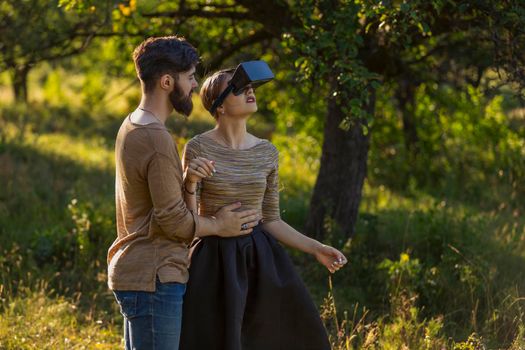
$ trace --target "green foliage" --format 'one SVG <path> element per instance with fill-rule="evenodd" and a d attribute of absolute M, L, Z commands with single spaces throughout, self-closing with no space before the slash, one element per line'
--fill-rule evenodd
<path fill-rule="evenodd" d="M 422 317 L 443 317 L 443 330 L 459 339 L 471 330 L 499 337 L 499 343 L 512 340 L 523 318 L 521 303 L 516 291 L 522 289 L 521 279 L 516 277 L 523 262 L 518 245 L 502 246 L 487 235 L 498 221 L 501 229 L 512 216 L 508 213 L 496 220 L 484 215 L 477 215 L 468 211 L 461 213 L 461 207 L 415 211 L 411 209 L 383 210 L 374 215 L 362 215 L 357 235 L 352 242 L 351 251 L 352 265 L 335 279 L 340 284 L 346 286 L 346 290 L 339 298 L 353 303 L 357 302 L 381 313 L 377 308 L 389 301 L 391 313 L 407 298 L 416 298 Z M 518 230 L 523 233 L 524 222 L 520 222 Z M 397 261 L 392 258 L 400 256 Z"/>
<path fill-rule="evenodd" d="M 423 85 L 417 90 L 415 116 L 415 120 L 418 125 L 418 153 L 414 156 L 404 145 L 404 137 L 397 112 L 392 106 L 387 93 L 378 103 L 378 114 L 383 115 L 383 122 L 375 126 L 372 148 L 377 151 L 371 152 L 370 159 L 371 168 L 370 177 L 371 181 L 377 184 L 384 184 L 394 189 L 403 190 L 413 188 L 426 189 L 434 195 L 480 203 L 489 208 L 504 202 L 513 206 L 519 205 L 520 194 L 525 193 L 523 183 L 525 164 L 525 129 L 522 123 L 507 117 L 507 112 L 501 107 L 504 101 L 502 95 L 491 99 L 483 96 L 478 89 L 471 88 L 464 92 L 459 92 L 449 87 L 440 87 Z M 392 173 L 403 175 L 395 177 L 386 174 Z"/>
<path fill-rule="evenodd" d="M 70 52 L 81 47 L 85 38 L 76 38 L 81 28 L 86 34 L 89 27 L 97 24 L 100 13 L 94 9 L 82 16 L 78 16 L 74 13 L 65 11 L 59 6 L 59 1 L 23 0 L 25 1 L 3 1 L 0 8 L 2 32 L 2 49 L 0 57 L 0 66 L 4 67 L 13 68 L 18 65 L 31 64 Z M 72 45 L 67 48 L 67 44 Z"/>
<path fill-rule="evenodd" d="M 307 209 L 309 204 L 311 187 L 312 189 L 319 166 L 319 153 L 320 147 L 316 140 L 310 136 L 302 134 L 292 136 L 274 135 L 272 141 L 280 151 L 279 163 L 280 183 L 280 204 L 282 208 L 282 216 L 289 224 L 299 227 L 305 222 Z"/>
<path fill-rule="evenodd" d="M 354 315 L 339 311 L 337 317 L 339 330 L 334 331 L 332 340 L 340 345 L 348 341 L 355 348 L 387 348 L 410 344 L 414 348 L 428 348 L 444 342 L 445 334 L 461 341 L 474 331 L 481 335 L 485 344 L 518 342 L 519 328 L 523 321 L 520 274 L 525 247 L 522 238 L 525 222 L 513 213 L 521 208 L 519 198 L 508 198 L 507 205 L 493 207 L 486 203 L 462 203 L 458 198 L 432 197 L 419 184 L 407 192 L 395 183 L 402 180 L 396 168 L 397 161 L 382 156 L 382 143 L 373 143 L 371 168 L 392 169 L 372 176 L 366 187 L 356 236 L 350 243 L 333 236 L 333 244 L 344 249 L 351 264 L 334 276 L 333 298 L 340 301 L 339 310 L 356 310 Z M 8 186 L 1 188 L 0 220 L 1 224 L 2 299 L 7 300 L 26 287 L 37 289 L 39 280 L 44 279 L 58 294 L 73 297 L 80 292 L 79 308 L 97 307 L 97 312 L 111 308 L 114 303 L 105 286 L 105 253 L 114 236 L 113 179 L 113 154 L 111 141 L 118 124 L 97 137 L 60 118 L 45 118 L 46 108 L 30 110 L 34 119 L 43 121 L 39 126 L 28 122 L 28 131 L 20 142 L 8 135 L 1 149 L 0 176 Z M 300 133 L 292 136 L 274 134 L 273 139 L 280 151 L 281 197 L 284 218 L 298 227 L 302 224 L 319 161 L 320 145 L 313 137 Z M 299 264 L 303 275 L 318 301 L 325 292 L 326 272 L 309 260 Z M 178 133 L 189 137 L 212 126 L 212 121 L 208 118 L 174 124 Z M 381 142 L 389 143 L 399 127 L 392 118 L 392 130 L 374 131 Z M 85 126 L 98 125 L 102 121 L 81 117 L 63 107 L 62 118 L 85 118 Z M 508 189 L 508 184 L 497 182 L 485 184 L 490 196 Z M 506 128 L 493 136 L 494 145 L 508 140 Z M 486 143 L 473 143 L 472 155 L 485 154 Z M 500 109 L 493 106 L 480 111 L 489 120 L 501 120 L 489 115 Z M 335 330 L 335 320 L 327 320 L 328 329 Z M 463 125 L 481 121 L 464 117 Z M 511 163 L 517 174 L 521 168 L 519 163 Z M 457 136 L 460 145 L 471 140 Z M 293 255 L 299 263 L 308 257 Z M 472 162 L 473 171 L 481 163 Z M 115 309 L 108 317 L 118 317 Z M 356 309 L 358 303 L 366 310 Z M 514 148 L 504 147 L 506 153 Z"/>
<path fill-rule="evenodd" d="M 50 1 L 34 0 L 12 1 L 2 1 L 0 8 L 0 27 L 2 31 L 2 40 L 0 44 L 0 69 L 11 72 L 14 96 L 16 100 L 24 103 L 28 101 L 28 92 L 27 81 L 29 72 L 39 63 L 53 61 L 79 54 L 87 47 L 97 32 L 107 27 L 110 21 L 107 15 L 109 2 L 102 6 L 90 6 L 88 10 L 81 14 L 70 11 L 65 11 L 58 0 Z"/>
<path fill-rule="evenodd" d="M 433 349 L 440 350 L 446 348 L 449 342 L 442 336 L 443 321 L 442 317 L 427 320 L 420 317 L 419 310 L 415 304 L 416 297 L 409 298 L 406 294 L 400 294 L 395 307 L 391 309 L 390 317 L 385 317 L 371 322 L 367 320 L 369 311 L 365 308 L 360 312 L 356 304 L 352 315 L 345 311 L 342 318 L 338 317 L 336 303 L 332 291 L 332 284 L 330 279 L 330 291 L 322 306 L 322 317 L 328 330 L 333 350 L 368 349 L 424 349 L 428 350 Z"/>
<path fill-rule="evenodd" d="M 418 259 L 411 259 L 407 252 L 401 254 L 398 261 L 393 261 L 387 258 L 378 265 L 379 270 L 385 270 L 388 276 L 387 283 L 390 295 L 392 299 L 398 299 L 402 293 L 414 293 L 417 282 L 421 279 L 421 266 Z"/>
<path fill-rule="evenodd" d="M 513 97 L 515 86 L 508 91 L 494 90 L 493 85 L 520 77 L 519 60 L 514 71 L 505 66 L 513 56 L 501 44 L 496 61 L 506 70 L 501 78 L 489 73 L 476 84 L 477 69 L 493 65 L 493 47 L 486 42 L 487 35 L 498 43 L 506 40 L 519 46 L 522 38 L 507 33 L 510 27 L 519 35 L 523 16 L 522 6 L 515 1 L 404 1 L 301 1 L 289 3 L 301 26 L 286 29 L 283 37 L 260 41 L 215 60 L 248 33 L 264 32 L 265 24 L 250 19 L 145 17 L 145 13 L 182 10 L 178 2 L 119 2 L 63 0 L 57 15 L 67 20 L 87 19 L 93 11 L 109 11 L 114 32 L 131 34 L 94 41 L 84 55 L 62 60 L 60 65 L 40 65 L 30 78 L 36 92 L 33 103 L 0 107 L 0 183 L 0 254 L 0 348 L 30 348 L 29 340 L 50 339 L 39 348 L 98 347 L 120 347 L 120 327 L 106 321 L 120 319 L 113 299 L 106 286 L 106 250 L 114 238 L 113 169 L 113 141 L 122 117 L 138 102 L 138 90 L 130 57 L 133 47 L 149 35 L 173 34 L 174 26 L 200 49 L 203 57 L 202 74 L 210 65 L 231 66 L 244 59 L 262 58 L 269 61 L 278 80 L 257 90 L 260 113 L 250 120 L 249 129 L 258 136 L 271 138 L 280 151 L 281 201 L 283 218 L 298 228 L 302 228 L 320 163 L 324 123 L 329 97 L 340 100 L 347 116 L 362 116 L 370 90 L 377 90 L 376 113 L 364 133 L 372 132 L 367 175 L 355 238 L 348 240 L 333 230 L 325 240 L 346 252 L 351 264 L 335 275 L 321 310 L 335 349 L 446 349 L 523 348 L 524 322 L 523 302 L 525 245 L 524 198 L 525 155 L 523 111 Z M 399 74 L 416 85 L 414 111 L 418 140 L 415 154 L 407 149 L 395 94 Z M 316 301 L 321 302 L 326 294 L 326 271 L 301 254 L 292 254 Z M 181 147 L 188 138 L 213 126 L 213 121 L 196 100 L 195 115 L 189 120 L 170 121 Z M 22 16 L 10 2 L 0 4 L 1 11 L 11 16 Z M 218 2 L 233 11 L 246 11 L 245 7 L 232 2 Z M 69 28 L 59 20 L 55 30 Z M 186 1 L 190 8 L 200 4 L 195 1 Z M 35 315 L 29 305 L 38 305 Z M 10 83 L 3 75 L 1 84 Z"/>
<path fill-rule="evenodd" d="M 16 296 L 21 286 L 33 287 L 40 280 L 46 280 L 51 288 L 66 296 L 86 290 L 92 296 L 108 293 L 105 284 L 105 257 L 107 248 L 113 240 L 114 225 L 113 220 L 114 212 L 112 188 L 113 156 L 112 150 L 95 138 L 81 140 L 66 134 L 36 134 L 27 132 L 22 140 L 9 138 L 0 147 L 1 160 L 0 177 L 6 186 L 0 187 L 0 237 L 2 273 L 1 279 L 2 298 Z M 103 308 L 109 303 L 103 299 L 97 303 Z"/>
<path fill-rule="evenodd" d="M 347 117 L 359 119 L 366 116 L 364 105 L 368 103 L 370 83 L 376 84 L 380 77 L 367 69 L 362 61 L 358 59 L 358 54 L 364 43 L 363 38 L 359 33 L 359 15 L 361 8 L 359 2 L 344 1 L 333 3 L 326 1 L 317 2 L 313 1 L 300 1 L 295 4 L 294 12 L 301 21 L 301 27 L 294 28 L 283 35 L 285 49 L 295 58 L 294 65 L 302 75 L 301 83 L 310 83 L 311 90 L 325 89 L 329 97 L 335 99 L 342 108 Z M 342 127 L 350 127 L 350 119 Z"/>
<path fill-rule="evenodd" d="M 287 29 L 283 35 L 283 45 L 286 51 L 294 60 L 304 82 L 309 82 L 310 90 L 318 90 L 324 87 L 325 97 L 335 99 L 347 117 L 340 127 L 348 128 L 361 118 L 367 119 L 365 126 L 378 120 L 370 112 L 373 108 L 372 92 L 382 85 L 396 83 L 401 77 L 408 77 L 412 84 L 431 81 L 448 82 L 464 86 L 476 81 L 490 68 L 498 69 L 502 81 L 517 83 L 522 89 L 525 79 L 523 68 L 523 57 L 515 53 L 522 51 L 525 44 L 523 32 L 525 18 L 523 6 L 518 1 L 500 2 L 481 0 L 468 2 L 435 0 L 431 1 L 318 1 L 305 0 L 294 2 L 291 8 L 300 25 Z M 443 71 L 451 73 L 447 76 Z"/>
<path fill-rule="evenodd" d="M 473 333 L 468 338 L 465 342 L 458 343 L 454 344 L 453 350 L 483 350 L 486 348 L 485 347 L 482 340 L 477 334 Z"/>

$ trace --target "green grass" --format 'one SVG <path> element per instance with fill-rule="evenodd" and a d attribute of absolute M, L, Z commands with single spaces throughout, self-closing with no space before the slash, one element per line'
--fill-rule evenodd
<path fill-rule="evenodd" d="M 384 182 L 389 165 L 395 175 L 395 162 L 385 162 L 380 175 L 372 173 L 366 182 L 356 236 L 350 241 L 333 234 L 326 241 L 344 250 L 351 263 L 332 278 L 330 287 L 327 274 L 311 257 L 295 253 L 291 254 L 316 301 L 320 306 L 335 349 L 481 349 L 480 344 L 489 348 L 519 349 L 523 338 L 525 271 L 525 220 L 522 215 L 524 208 L 515 185 L 505 183 L 505 177 L 480 177 L 477 186 L 485 189 L 491 201 L 477 202 L 442 189 L 409 185 L 405 190 L 395 185 L 396 175 Z M 118 124 L 118 117 L 104 122 L 96 121 L 94 127 L 87 120 L 85 129 L 69 132 L 61 119 L 36 127 L 32 123 L 22 138 L 14 124 L 7 124 L 0 148 L 0 192 L 0 349 L 99 349 L 121 347 L 120 316 L 112 295 L 106 288 L 106 252 L 115 235 L 113 193 L 114 179 L 113 140 Z M 311 191 L 319 165 L 320 145 L 314 138 L 299 133 L 294 135 L 273 134 L 272 140 L 280 150 L 281 201 L 284 219 L 300 229 L 306 218 Z M 193 135 L 214 126 L 210 118 L 200 114 L 198 118 L 189 121 L 177 120 L 171 126 L 176 132 L 179 149 Z M 370 169 L 375 169 L 383 158 L 376 156 L 371 157 Z M 261 136 L 271 133 L 266 126 L 256 130 Z"/>
<path fill-rule="evenodd" d="M 123 348 L 120 332 L 120 324 L 116 325 L 117 317 L 111 321 L 94 318 L 92 314 L 79 308 L 77 303 L 60 296 L 50 296 L 50 291 L 42 285 L 40 289 L 35 291 L 31 290 L 20 291 L 16 297 L 12 298 L 4 308 L 0 318 L 0 349 L 47 349 L 51 350 L 66 349 L 110 349 Z"/>

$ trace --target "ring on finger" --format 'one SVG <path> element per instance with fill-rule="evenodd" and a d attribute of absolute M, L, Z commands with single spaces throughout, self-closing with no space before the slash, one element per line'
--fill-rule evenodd
<path fill-rule="evenodd" d="M 248 224 L 247 223 L 243 223 L 241 226 L 241 229 L 244 230 L 248 229 Z"/>

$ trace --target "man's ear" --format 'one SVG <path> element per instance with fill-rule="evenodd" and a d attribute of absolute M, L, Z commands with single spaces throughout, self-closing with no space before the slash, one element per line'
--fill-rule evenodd
<path fill-rule="evenodd" d="M 160 87 L 165 90 L 172 90 L 175 85 L 175 79 L 169 74 L 165 74 L 161 76 L 159 83 L 160 83 Z"/>

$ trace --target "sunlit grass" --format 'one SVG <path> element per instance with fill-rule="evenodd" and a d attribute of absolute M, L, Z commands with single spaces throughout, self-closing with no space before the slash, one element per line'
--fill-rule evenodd
<path fill-rule="evenodd" d="M 521 272 L 515 269 L 525 255 L 525 220 L 520 210 L 502 197 L 498 207 L 468 203 L 420 189 L 415 185 L 404 191 L 379 184 L 376 178 L 365 181 L 355 241 L 348 253 L 351 263 L 364 264 L 360 277 L 352 264 L 335 277 L 334 292 L 340 304 L 339 322 L 347 309 L 351 310 L 360 295 L 370 298 L 365 283 L 387 283 L 389 279 L 378 272 L 377 263 L 388 256 L 396 264 L 395 259 L 400 256 L 412 261 L 420 258 L 422 271 L 430 273 L 437 271 L 453 281 L 458 288 L 455 297 L 465 301 L 461 307 L 473 308 L 465 312 L 475 312 L 477 298 L 494 303 L 483 312 L 493 314 L 493 319 L 479 331 L 496 338 L 496 330 L 486 330 L 490 327 L 512 333 L 520 320 L 519 308 L 522 292 L 510 277 L 521 279 Z M 87 290 L 104 289 L 103 257 L 108 244 L 99 242 L 114 237 L 113 193 L 114 153 L 112 141 L 95 134 L 71 135 L 63 131 L 36 133 L 30 127 L 22 140 L 16 140 L 16 127 L 8 126 L 7 152 L 1 155 L 0 179 L 7 184 L 0 208 L 0 219 L 6 220 L 1 230 L 11 234 L 5 244 L 19 239 L 29 244 L 20 243 L 20 260 L 11 261 L 9 250 L 4 251 L 2 263 L 20 264 L 20 275 L 28 268 L 26 253 L 48 262 L 57 257 L 43 250 L 40 242 L 48 243 L 54 249 L 60 249 L 53 243 L 71 235 L 73 222 L 67 208 L 72 199 L 78 200 L 78 210 L 93 224 L 85 235 L 99 244 L 83 254 L 97 256 L 96 276 L 77 276 Z M 99 348 L 103 349 L 121 347 L 121 327 L 96 318 L 86 318 L 75 302 L 47 289 L 34 292 L 13 293 L 3 300 L 4 311 L 0 315 L 0 349 L 54 349 Z M 389 311 L 354 324 L 360 333 L 339 329 L 332 337 L 344 340 L 337 349 L 395 349 L 411 344 L 420 348 L 436 349 L 450 343 L 445 341 L 449 319 L 438 313 L 427 319 L 415 299 Z M 313 138 L 305 134 L 285 135 L 273 134 L 272 141 L 280 151 L 280 193 L 283 218 L 298 228 L 304 225 L 311 193 L 319 170 L 321 145 Z M 184 132 L 174 132 L 179 151 L 198 128 L 213 128 L 214 120 L 196 101 L 196 111 L 188 121 L 178 120 L 176 126 Z M 326 271 L 305 275 L 319 301 L 325 294 Z M 486 190 L 492 193 L 501 189 L 498 183 L 489 183 Z M 362 337 L 361 342 L 346 339 L 345 335 Z M 421 274 L 422 284 L 435 277 Z M 423 259 L 439 250 L 441 255 L 436 258 Z M 107 319 L 120 319 L 115 309 Z M 55 167 L 75 167 L 68 173 Z M 1 296 L 6 297 L 7 284 L 3 283 Z M 432 291 L 437 286 L 417 286 Z M 308 262 L 305 274 L 316 263 Z M 427 295 L 427 302 L 440 303 Z M 469 327 L 468 316 L 462 326 Z M 92 302 L 101 303 L 98 295 Z M 50 338 L 44 342 L 37 342 L 44 337 Z M 38 265 L 30 268 L 38 273 Z M 27 219 L 27 213 L 37 222 Z M 380 300 L 387 306 L 390 300 Z M 407 284 L 402 288 L 416 288 Z M 32 275 L 33 280 L 42 276 Z"/>
<path fill-rule="evenodd" d="M 103 138 L 80 139 L 66 134 L 45 134 L 34 138 L 34 140 L 28 139 L 28 144 L 45 154 L 62 157 L 86 168 L 95 168 L 101 170 L 114 171 L 114 151 L 112 147 L 108 146 Z"/>
<path fill-rule="evenodd" d="M 426 211 L 437 206 L 446 206 L 446 201 L 437 200 L 430 195 L 423 192 L 417 193 L 417 195 L 411 196 L 393 191 L 384 185 L 380 185 L 376 187 L 372 187 L 369 181 L 365 181 L 363 192 L 363 197 L 360 209 L 365 212 L 372 213 L 377 213 L 383 210 L 391 209 L 395 208 L 401 210 L 414 211 L 419 210 Z"/>
<path fill-rule="evenodd" d="M 294 135 L 282 135 L 274 134 L 272 141 L 279 151 L 279 165 L 281 212 L 284 219 L 290 224 L 301 229 L 305 221 L 310 198 L 310 194 L 314 185 L 319 167 L 320 146 L 314 138 L 302 134 Z"/>
<path fill-rule="evenodd" d="M 46 289 L 36 290 L 26 290 L 19 295 L 6 301 L 3 311 L 0 315 L 0 349 L 18 350 L 27 349 L 44 349 L 49 350 L 68 349 L 115 349 L 123 347 L 120 326 L 101 320 L 91 318 L 80 310 L 75 303 L 62 297 L 51 297 Z"/>

